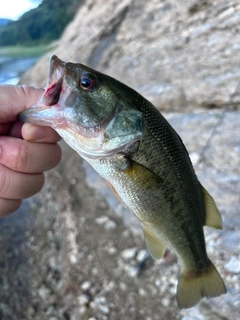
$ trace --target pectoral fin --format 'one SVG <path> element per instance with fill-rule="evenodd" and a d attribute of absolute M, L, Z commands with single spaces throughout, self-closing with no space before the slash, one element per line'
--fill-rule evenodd
<path fill-rule="evenodd" d="M 148 251 L 154 259 L 159 259 L 163 256 L 165 249 L 165 244 L 150 231 L 149 228 L 148 228 L 143 225 L 142 226 L 142 227 L 144 234 L 145 239 Z"/>
<path fill-rule="evenodd" d="M 159 187 L 163 181 L 162 177 L 159 176 L 155 173 L 143 165 L 132 160 L 130 160 L 129 162 L 129 166 L 125 171 L 124 169 L 124 173 L 128 175 L 135 184 L 142 189 L 146 190 L 148 189 L 152 189 L 159 188 Z"/>
<path fill-rule="evenodd" d="M 222 229 L 222 221 L 220 213 L 216 206 L 215 202 L 211 196 L 203 186 L 202 185 L 202 189 L 205 206 L 206 214 L 205 221 L 205 225 L 211 227 L 218 229 Z"/>

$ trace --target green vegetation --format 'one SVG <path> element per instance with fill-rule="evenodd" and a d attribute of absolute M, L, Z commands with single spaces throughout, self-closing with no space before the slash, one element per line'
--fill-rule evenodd
<path fill-rule="evenodd" d="M 47 52 L 53 48 L 57 43 L 55 42 L 50 45 L 40 44 L 41 45 L 27 46 L 18 46 L 20 45 L 14 46 L 8 46 L 0 47 L 0 57 L 4 56 L 13 57 L 26 57 L 39 56 Z"/>
<path fill-rule="evenodd" d="M 0 46 L 26 45 L 47 44 L 59 38 L 66 25 L 72 20 L 78 8 L 85 0 L 42 0 L 42 3 L 38 7 L 27 12 L 18 20 L 12 22 L 7 25 L 0 28 Z"/>

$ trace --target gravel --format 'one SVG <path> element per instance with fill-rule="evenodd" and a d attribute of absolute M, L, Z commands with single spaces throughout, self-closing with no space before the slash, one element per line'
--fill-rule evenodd
<path fill-rule="evenodd" d="M 163 259 L 155 261 L 150 257 L 146 257 L 146 248 L 139 224 L 129 212 L 121 206 L 110 192 L 106 193 L 107 187 L 103 180 L 90 171 L 82 161 L 79 156 L 62 143 L 64 156 L 61 164 L 54 170 L 47 172 L 45 189 L 36 196 L 25 201 L 23 207 L 16 213 L 0 221 L 0 319 L 8 320 L 43 320 L 114 319 L 173 320 L 236 320 L 240 314 L 240 271 L 239 267 L 240 243 L 239 196 L 240 192 L 240 160 L 239 153 L 240 137 L 237 133 L 239 129 L 240 111 L 226 112 L 224 120 L 206 152 L 202 161 L 195 166 L 199 178 L 214 197 L 222 214 L 224 225 L 224 231 L 205 228 L 206 241 L 208 254 L 223 277 L 228 289 L 228 294 L 214 299 L 204 299 L 194 308 L 183 310 L 177 308 L 175 297 L 179 267 L 175 254 L 167 250 Z M 190 152 L 199 155 L 212 129 L 212 125 L 218 119 L 220 111 L 200 111 L 184 114 L 173 113 L 166 116 L 183 138 Z M 121 210 L 125 210 L 123 216 L 120 215 Z M 142 267 L 139 271 L 139 263 Z"/>

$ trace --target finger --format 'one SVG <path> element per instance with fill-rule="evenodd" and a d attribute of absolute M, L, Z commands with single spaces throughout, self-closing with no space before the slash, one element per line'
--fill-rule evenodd
<path fill-rule="evenodd" d="M 45 179 L 44 174 L 40 173 L 41 174 L 27 174 L 14 171 L 0 164 L 1 179 L 0 180 L 0 197 L 7 199 L 22 199 L 30 197 L 35 194 L 41 190 L 44 184 Z"/>
<path fill-rule="evenodd" d="M 3 135 L 8 133 L 11 127 L 11 123 L 7 123 L 5 124 L 0 124 L 0 135 Z"/>
<path fill-rule="evenodd" d="M 26 86 L 1 85 L 0 85 L 0 106 L 1 110 L 0 117 L 0 123 L 6 123 L 16 121 L 19 113 L 35 104 L 40 98 L 44 91 L 43 89 Z"/>
<path fill-rule="evenodd" d="M 61 159 L 61 149 L 58 144 L 36 143 L 29 142 L 24 140 L 17 139 L 10 137 L 0 137 L 0 164 L 1 164 L 15 171 L 25 173 L 40 173 L 47 170 L 51 169 L 59 163 Z"/>
<path fill-rule="evenodd" d="M 33 124 L 27 123 L 25 123 L 22 128 L 22 135 L 25 140 L 35 142 L 54 143 L 59 141 L 62 139 L 61 138 L 56 131 L 49 127 L 41 127 Z"/>
<path fill-rule="evenodd" d="M 8 199 L 0 198 L 0 217 L 4 217 L 14 212 L 21 206 L 22 200 L 12 199 Z"/>
<path fill-rule="evenodd" d="M 16 122 L 5 124 L 0 124 L 0 135 L 3 135 L 10 136 L 22 139 L 22 135 L 21 131 L 23 124 L 23 123 L 19 121 L 14 121 Z"/>
<path fill-rule="evenodd" d="M 19 138 L 22 139 L 22 135 L 21 131 L 23 124 L 19 121 L 15 121 L 17 122 L 12 123 L 12 125 L 7 135 L 13 137 Z"/>

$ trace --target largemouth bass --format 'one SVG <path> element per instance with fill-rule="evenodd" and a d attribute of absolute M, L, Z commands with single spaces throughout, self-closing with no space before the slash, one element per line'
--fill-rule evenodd
<path fill-rule="evenodd" d="M 187 151 L 180 137 L 156 108 L 148 101 L 135 91 L 124 84 L 110 77 L 81 64 L 65 63 L 54 55 L 51 59 L 47 88 L 39 101 L 29 109 L 24 111 L 20 115 L 21 121 L 54 128 L 67 143 L 92 165 L 99 174 L 106 179 L 114 192 L 131 211 L 140 220 L 148 249 L 153 258 L 158 259 L 162 257 L 166 246 L 174 250 L 181 264 L 181 268 L 177 290 L 177 301 L 180 308 L 187 308 L 196 305 L 202 297 L 215 297 L 226 293 L 226 288 L 219 274 L 207 255 L 203 229 L 204 225 L 221 229 L 222 223 L 220 214 L 213 199 L 201 185 L 196 176 Z"/>

